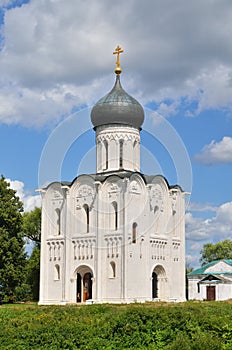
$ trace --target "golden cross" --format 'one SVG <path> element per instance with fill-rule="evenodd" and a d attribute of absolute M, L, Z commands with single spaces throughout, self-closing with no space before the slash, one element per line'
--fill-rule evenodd
<path fill-rule="evenodd" d="M 121 50 L 123 49 L 118 45 L 113 53 L 114 54 L 118 55 L 117 56 L 116 63 L 115 73 L 118 74 L 120 74 L 122 70 L 120 66 L 120 53 L 123 53 L 124 51 L 125 50 Z"/>

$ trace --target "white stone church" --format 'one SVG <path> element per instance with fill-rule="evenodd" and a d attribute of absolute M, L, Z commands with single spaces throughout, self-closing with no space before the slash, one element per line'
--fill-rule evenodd
<path fill-rule="evenodd" d="M 70 183 L 55 182 L 41 190 L 42 200 L 42 229 L 41 252 L 40 304 L 93 303 L 120 303 L 162 300 L 167 301 L 185 301 L 185 227 L 184 218 L 185 206 L 184 193 L 178 185 L 170 186 L 162 175 L 145 175 L 140 172 L 140 133 L 144 118 L 143 108 L 137 101 L 123 90 L 120 81 L 121 68 L 118 54 L 123 51 L 117 46 L 116 79 L 114 87 L 106 96 L 100 99 L 92 109 L 91 118 L 96 135 L 96 174 L 80 175 Z"/>

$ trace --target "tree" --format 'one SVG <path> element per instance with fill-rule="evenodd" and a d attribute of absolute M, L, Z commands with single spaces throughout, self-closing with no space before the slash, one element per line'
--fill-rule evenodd
<path fill-rule="evenodd" d="M 24 237 L 30 241 L 34 242 L 34 246 L 30 257 L 27 262 L 27 268 L 26 279 L 27 283 L 30 287 L 32 298 L 34 300 L 38 300 L 39 296 L 39 287 L 40 265 L 40 252 L 41 230 L 41 208 L 35 207 L 31 212 L 27 212 L 23 213 L 23 218 L 22 229 Z"/>
<path fill-rule="evenodd" d="M 22 228 L 24 236 L 25 237 L 30 240 L 34 242 L 38 247 L 40 246 L 41 236 L 41 208 L 35 207 L 31 212 L 27 212 L 23 213 L 23 221 Z"/>
<path fill-rule="evenodd" d="M 203 265 L 210 262 L 215 260 L 228 259 L 232 259 L 232 240 L 228 239 L 224 240 L 215 244 L 209 243 L 203 244 L 203 248 L 200 252 L 201 256 L 200 261 L 202 265 Z"/>
<path fill-rule="evenodd" d="M 16 196 L 16 191 L 10 188 L 10 185 L 2 175 L 0 181 L 0 284 L 2 292 L 7 296 L 13 295 L 16 287 L 23 283 L 24 280 L 26 260 L 26 255 L 24 251 L 24 240 L 21 232 L 22 224 L 22 217 L 23 205 L 18 196 Z"/>
<path fill-rule="evenodd" d="M 34 248 L 30 257 L 27 264 L 27 283 L 30 287 L 33 301 L 37 301 L 39 298 L 39 289 L 40 269 L 40 250 L 38 246 L 36 245 Z"/>

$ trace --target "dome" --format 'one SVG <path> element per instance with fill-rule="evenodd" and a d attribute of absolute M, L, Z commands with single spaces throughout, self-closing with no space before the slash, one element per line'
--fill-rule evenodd
<path fill-rule="evenodd" d="M 112 90 L 105 96 L 99 100 L 93 108 L 91 112 L 91 120 L 95 128 L 100 125 L 113 124 L 122 124 L 129 125 L 136 128 L 140 128 L 143 123 L 144 119 L 144 111 L 142 107 L 137 100 L 136 100 L 128 94 L 125 91 L 122 87 L 120 81 L 120 77 L 121 76 L 117 75 L 115 84 Z"/>

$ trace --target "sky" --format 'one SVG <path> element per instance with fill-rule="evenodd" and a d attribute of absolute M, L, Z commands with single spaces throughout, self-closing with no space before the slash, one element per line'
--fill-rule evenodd
<path fill-rule="evenodd" d="M 112 2 L 105 0 L 67 0 L 0 0 L 0 171 L 18 192 L 26 211 L 32 210 L 35 205 L 40 205 L 40 196 L 34 191 L 45 183 L 60 179 L 70 181 L 78 174 L 84 172 L 95 172 L 95 136 L 89 118 L 91 107 L 113 87 L 115 59 L 112 53 L 118 44 L 125 50 L 120 59 L 123 71 L 121 79 L 124 89 L 144 106 L 146 118 L 141 134 L 142 172 L 152 174 L 162 173 L 172 185 L 178 183 L 190 195 L 186 194 L 186 260 L 188 267 L 199 267 L 200 251 L 205 243 L 231 238 L 232 228 L 232 59 L 232 2 L 228 0 L 197 0 L 189 2 L 182 0 L 148 0 L 144 1 L 134 0 Z"/>

